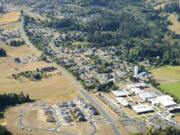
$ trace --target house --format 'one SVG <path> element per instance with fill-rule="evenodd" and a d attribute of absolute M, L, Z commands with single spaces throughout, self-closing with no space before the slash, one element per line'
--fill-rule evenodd
<path fill-rule="evenodd" d="M 86 121 L 85 117 L 83 116 L 79 116 L 78 119 L 79 123 L 80 122 Z"/>
<path fill-rule="evenodd" d="M 68 106 L 66 102 L 62 102 L 58 105 L 61 107 L 67 107 Z"/>
<path fill-rule="evenodd" d="M 14 58 L 14 63 L 21 63 L 21 62 L 20 58 Z"/>
<path fill-rule="evenodd" d="M 75 107 L 76 106 L 73 101 L 70 101 L 69 104 L 70 107 Z"/>

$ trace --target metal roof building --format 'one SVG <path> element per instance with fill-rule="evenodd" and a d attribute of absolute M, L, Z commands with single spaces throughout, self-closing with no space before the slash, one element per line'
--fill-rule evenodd
<path fill-rule="evenodd" d="M 130 92 L 128 92 L 125 90 L 115 90 L 111 92 L 117 97 L 125 97 L 131 94 L 128 93 Z"/>
<path fill-rule="evenodd" d="M 139 114 L 147 113 L 150 112 L 154 112 L 153 108 L 151 108 L 153 107 L 146 104 L 140 104 L 142 105 L 133 106 L 132 109 Z"/>

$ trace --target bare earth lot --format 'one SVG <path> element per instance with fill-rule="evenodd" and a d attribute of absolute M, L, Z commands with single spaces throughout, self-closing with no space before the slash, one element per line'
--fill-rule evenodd
<path fill-rule="evenodd" d="M 66 131 L 67 132 L 68 131 L 70 133 L 74 133 L 80 135 L 85 135 L 86 133 L 86 135 L 90 134 L 93 130 L 93 129 L 89 122 L 81 122 L 79 123 L 75 123 L 73 126 L 63 127 L 60 128 L 61 131 Z"/>
<path fill-rule="evenodd" d="M 95 135 L 113 135 L 113 133 L 111 129 L 107 123 L 100 123 L 96 124 L 96 126 L 98 130 L 97 134 Z"/>
<path fill-rule="evenodd" d="M 46 121 L 46 117 L 42 109 L 30 108 L 26 108 L 24 111 L 23 120 L 23 124 L 27 126 L 39 128 L 43 128 L 48 129 L 52 128 L 56 126 L 56 124 L 52 123 Z"/>

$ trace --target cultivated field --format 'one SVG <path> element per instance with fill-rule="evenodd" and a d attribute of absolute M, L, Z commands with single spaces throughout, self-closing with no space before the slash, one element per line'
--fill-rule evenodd
<path fill-rule="evenodd" d="M 161 88 L 170 93 L 174 95 L 180 99 L 180 82 L 176 82 L 174 83 L 169 83 L 160 85 L 160 89 Z"/>
<path fill-rule="evenodd" d="M 4 14 L 0 16 L 0 25 L 6 24 L 18 21 L 20 18 L 20 12 L 9 12 L 11 13 Z"/>
<path fill-rule="evenodd" d="M 175 82 L 180 81 L 180 66 L 165 66 L 163 67 L 151 70 L 149 71 L 152 72 L 153 77 L 160 83 L 164 84 L 165 83 Z"/>
<path fill-rule="evenodd" d="M 173 30 L 176 34 L 180 34 L 180 22 L 178 22 L 177 17 L 176 17 L 172 15 L 171 14 L 168 18 L 169 22 L 170 20 L 171 22 L 173 24 L 168 27 L 172 32 Z"/>
<path fill-rule="evenodd" d="M 11 76 L 12 74 L 16 74 L 20 72 L 27 71 L 33 71 L 37 69 L 38 68 L 46 67 L 51 65 L 42 61 L 36 62 L 30 62 L 27 64 L 17 64 L 12 61 L 16 57 L 23 59 L 28 56 L 32 57 L 37 57 L 37 56 L 31 49 L 24 45 L 25 46 L 17 47 L 13 47 L 2 45 L 1 46 L 1 47 L 5 48 L 9 57 L 1 58 L 0 59 L 0 88 L 0 94 L 5 93 L 20 93 L 22 90 L 25 94 L 29 93 L 30 97 L 34 99 L 41 100 L 49 102 L 54 102 L 56 103 L 62 101 L 68 101 L 74 99 L 77 95 L 77 90 L 71 82 L 63 75 L 59 75 L 46 79 L 42 79 L 42 81 L 37 82 L 31 81 L 21 82 L 18 80 L 14 80 Z"/>

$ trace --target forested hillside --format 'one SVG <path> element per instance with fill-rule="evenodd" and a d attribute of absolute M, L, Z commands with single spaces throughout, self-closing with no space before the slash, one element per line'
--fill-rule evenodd
<path fill-rule="evenodd" d="M 155 10 L 149 2 L 145 0 L 77 0 L 70 0 L 64 1 L 56 0 L 48 1 L 48 0 L 37 2 L 33 0 L 27 1 L 9 0 L 11 1 L 15 1 L 16 4 L 24 4 L 29 6 L 33 5 L 35 12 L 47 17 L 50 19 L 38 22 L 41 26 L 55 29 L 63 33 L 70 33 L 75 32 L 75 34 L 68 34 L 65 41 L 61 40 L 57 41 L 57 43 L 69 48 L 73 47 L 72 43 L 75 42 L 87 43 L 86 47 L 97 47 L 120 46 L 126 49 L 122 53 L 121 49 L 117 54 L 120 58 L 130 62 L 135 62 L 138 60 L 149 60 L 157 65 L 162 65 L 166 64 L 175 65 L 180 65 L 180 54 L 179 56 L 180 48 L 180 36 L 169 30 L 167 28 L 171 23 L 167 20 L 168 16 L 168 13 L 172 13 L 179 14 L 180 7 L 176 0 L 171 1 L 171 3 L 167 4 L 164 9 Z M 39 36 L 35 36 L 40 39 L 38 44 L 42 44 Z M 26 20 L 27 22 L 36 20 L 30 19 L 32 20 Z"/>

